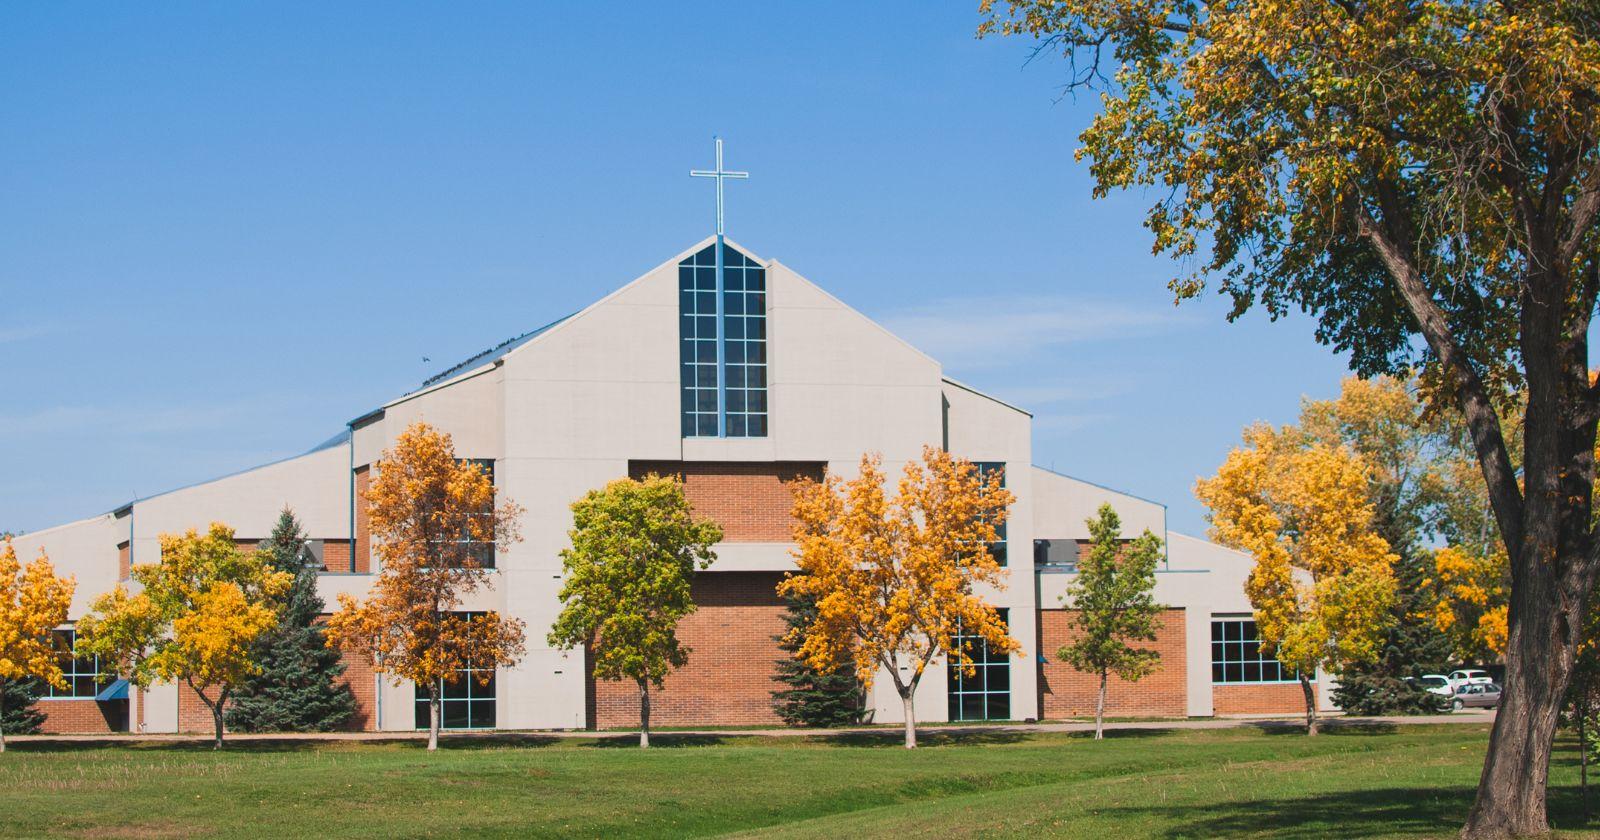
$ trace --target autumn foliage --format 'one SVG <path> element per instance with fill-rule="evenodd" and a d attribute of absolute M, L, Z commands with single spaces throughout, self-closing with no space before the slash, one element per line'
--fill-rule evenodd
<path fill-rule="evenodd" d="M 1369 500 L 1367 466 L 1347 448 L 1306 441 L 1300 436 L 1256 424 L 1244 432 L 1244 446 L 1234 449 L 1213 478 L 1199 481 L 1195 494 L 1209 507 L 1214 539 L 1251 555 L 1256 563 L 1245 584 L 1263 644 L 1286 666 L 1297 671 L 1305 696 L 1308 735 L 1317 733 L 1316 700 L 1312 682 L 1319 668 L 1334 670 L 1347 663 L 1376 659 L 1395 595 L 1394 556 L 1386 542 L 1372 530 L 1373 506 Z"/>
<path fill-rule="evenodd" d="M 214 522 L 204 535 L 193 529 L 182 535 L 162 534 L 159 561 L 132 566 L 129 577 L 141 587 L 136 593 L 121 584 L 92 603 L 90 614 L 77 624 L 79 649 L 97 655 L 135 684 L 145 688 L 156 682 L 182 681 L 194 690 L 213 714 L 215 748 L 221 748 L 224 731 L 223 713 L 234 687 L 246 677 L 260 672 L 254 641 L 277 624 L 281 597 L 292 583 L 293 575 L 275 570 L 263 553 L 241 550 L 230 527 Z"/>
<path fill-rule="evenodd" d="M 522 509 L 509 500 L 496 501 L 493 483 L 478 465 L 457 460 L 450 436 L 420 422 L 408 428 L 374 466 L 376 475 L 364 498 L 380 570 L 364 603 L 341 592 L 338 611 L 328 620 L 327 644 L 367 658 L 376 672 L 412 682 L 428 693 L 430 710 L 429 750 L 437 749 L 441 683 L 462 678 L 460 672 L 469 667 L 479 670 L 486 682 L 493 668 L 516 664 L 524 648 L 523 623 L 492 611 L 470 614 L 458 611 L 465 597 L 487 585 L 490 573 L 481 560 L 489 549 L 504 549 L 519 538 L 517 521 Z"/>
<path fill-rule="evenodd" d="M 958 634 L 981 637 L 992 653 L 1007 654 L 1019 649 L 999 614 L 975 591 L 980 584 L 1001 588 L 1006 574 L 989 550 L 1013 500 L 999 475 L 982 476 L 973 464 L 928 446 L 921 461 L 906 464 L 895 497 L 888 498 L 878 456 L 863 456 L 857 477 L 846 481 L 831 475 L 823 482 L 804 482 L 797 491 L 794 509 L 797 573 L 779 584 L 780 594 L 814 599 L 818 615 L 798 633 L 798 655 L 820 671 L 848 664 L 867 688 L 884 672 L 892 679 L 905 707 L 905 746 L 916 746 L 913 694 L 928 665 L 943 654 L 952 668 L 973 669 L 968 651 L 952 642 Z"/>
<path fill-rule="evenodd" d="M 6 539 L 0 546 L 0 685 L 14 680 L 37 679 L 59 686 L 64 685 L 59 656 L 51 631 L 66 620 L 75 585 L 74 578 L 56 578 L 53 566 L 44 552 L 23 567 L 10 540 Z M 0 753 L 5 749 L 4 732 L 0 730 Z"/>

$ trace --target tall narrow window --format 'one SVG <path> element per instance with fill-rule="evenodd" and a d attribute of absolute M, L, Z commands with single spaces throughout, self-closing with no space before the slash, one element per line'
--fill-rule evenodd
<path fill-rule="evenodd" d="M 989 545 L 990 552 L 1000 566 L 1008 565 L 1007 540 L 1007 521 L 1001 521 L 996 527 L 996 541 Z M 976 462 L 974 466 L 985 481 L 994 474 L 999 474 L 1001 488 L 1005 487 L 1006 481 L 1006 471 L 1004 462 Z"/>
<path fill-rule="evenodd" d="M 717 281 L 717 246 L 713 243 L 680 263 L 680 362 L 681 430 L 684 437 L 764 437 L 768 434 L 766 295 L 765 270 L 760 264 L 732 247 L 724 247 L 721 292 Z"/>
<path fill-rule="evenodd" d="M 440 681 L 440 724 L 442 729 L 487 729 L 496 727 L 496 681 L 494 667 L 476 668 L 470 662 L 467 667 L 458 671 L 449 679 Z M 428 729 L 430 721 L 429 699 L 426 687 L 416 683 L 414 724 L 416 729 Z M 482 613 L 464 613 L 468 618 Z M 486 682 L 480 683 L 479 678 L 486 678 Z"/>
<path fill-rule="evenodd" d="M 991 652 L 982 636 L 962 634 L 959 630 L 952 643 L 962 646 L 973 665 L 973 672 L 970 676 L 952 662 L 948 669 L 948 711 L 950 721 L 984 720 L 1005 720 L 1011 718 L 1010 699 L 1010 658 L 1007 654 Z M 1001 622 L 1008 622 L 1008 610 L 1000 609 Z"/>

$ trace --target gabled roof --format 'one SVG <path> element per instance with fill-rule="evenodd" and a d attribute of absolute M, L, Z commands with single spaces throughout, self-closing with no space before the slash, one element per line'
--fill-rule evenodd
<path fill-rule="evenodd" d="M 451 378 L 469 369 L 497 361 L 529 341 L 572 317 L 575 312 L 533 330 L 506 340 L 497 345 L 468 358 L 447 369 L 424 380 L 419 388 L 426 388 Z"/>

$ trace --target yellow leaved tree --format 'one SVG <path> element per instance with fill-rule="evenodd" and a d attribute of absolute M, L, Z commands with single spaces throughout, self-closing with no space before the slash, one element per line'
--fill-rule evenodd
<path fill-rule="evenodd" d="M 989 549 L 1013 499 L 996 473 L 983 477 L 973 464 L 928 446 L 921 461 L 906 464 L 895 498 L 887 499 L 878 456 L 863 456 L 858 476 L 846 482 L 832 475 L 823 482 L 804 482 L 797 491 L 794 512 L 798 572 L 779 584 L 780 595 L 815 600 L 817 615 L 811 623 L 794 631 L 798 657 L 822 672 L 849 665 L 868 689 L 881 671 L 889 674 L 904 705 L 906 748 L 917 746 L 913 695 L 928 665 L 942 653 L 953 667 L 972 672 L 972 650 L 954 643 L 958 635 L 982 639 L 991 654 L 1010 654 L 1019 648 L 998 612 L 973 591 L 978 583 L 1002 587 L 1004 572 Z"/>
<path fill-rule="evenodd" d="M 428 696 L 430 715 L 428 750 L 437 749 L 442 685 L 460 680 L 469 667 L 485 684 L 497 667 L 514 665 L 524 647 L 523 622 L 493 612 L 458 612 L 464 598 L 488 583 L 490 572 L 485 563 L 491 549 L 504 549 L 519 538 L 517 521 L 522 509 L 506 499 L 496 503 L 493 482 L 478 464 L 457 459 L 451 437 L 420 421 L 408 428 L 375 465 L 376 477 L 365 495 L 373 541 L 382 566 L 364 603 L 341 592 L 338 610 L 327 622 L 327 644 L 366 658 L 378 673 L 413 682 Z"/>
<path fill-rule="evenodd" d="M 293 575 L 275 570 L 265 554 L 239 548 L 232 528 L 215 522 L 204 535 L 193 529 L 182 535 L 162 534 L 157 562 L 132 566 L 129 576 L 142 587 L 136 594 L 119 583 L 113 591 L 95 599 L 89 614 L 77 624 L 79 650 L 96 655 L 141 688 L 156 682 L 183 681 L 195 692 L 213 715 L 215 749 L 222 748 L 224 733 L 224 711 L 234 687 L 246 677 L 260 672 L 254 641 L 277 624 L 281 597 L 292 583 Z"/>
<path fill-rule="evenodd" d="M 10 540 L 6 539 L 0 546 L 0 688 L 12 680 L 40 679 L 64 688 L 59 656 L 51 631 L 66 620 L 75 585 L 73 577 L 58 578 L 49 559 L 41 549 L 40 556 L 23 567 Z M 5 750 L 4 733 L 0 728 L 0 753 Z M 6 710 L 0 706 L 0 720 Z M 5 694 L 0 690 L 0 702 Z"/>
<path fill-rule="evenodd" d="M 1307 734 L 1315 735 L 1318 727 L 1313 680 L 1318 668 L 1337 671 L 1343 664 L 1372 661 L 1377 655 L 1395 595 L 1394 556 L 1386 542 L 1372 530 L 1373 507 L 1367 496 L 1368 474 L 1364 462 L 1347 448 L 1307 440 L 1303 435 L 1258 424 L 1244 431 L 1244 446 L 1234 449 L 1213 478 L 1198 481 L 1195 494 L 1209 507 L 1214 539 L 1251 555 L 1256 564 L 1245 583 L 1263 645 L 1282 663 L 1297 672 L 1306 702 Z"/>
<path fill-rule="evenodd" d="M 1504 656 L 1508 632 L 1509 571 L 1507 558 L 1502 551 L 1494 550 L 1486 554 L 1477 554 L 1454 545 L 1437 549 L 1433 555 L 1433 576 L 1429 581 L 1438 592 L 1433 618 L 1436 625 L 1450 640 L 1456 655 L 1466 662 L 1490 662 Z"/>

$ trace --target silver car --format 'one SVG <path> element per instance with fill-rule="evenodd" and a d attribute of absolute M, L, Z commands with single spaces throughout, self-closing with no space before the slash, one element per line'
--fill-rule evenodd
<path fill-rule="evenodd" d="M 1498 684 L 1490 683 L 1472 683 L 1458 686 L 1452 698 L 1451 704 L 1452 710 L 1460 710 L 1464 708 L 1483 708 L 1494 709 L 1500 702 L 1502 695 L 1502 689 Z"/>

